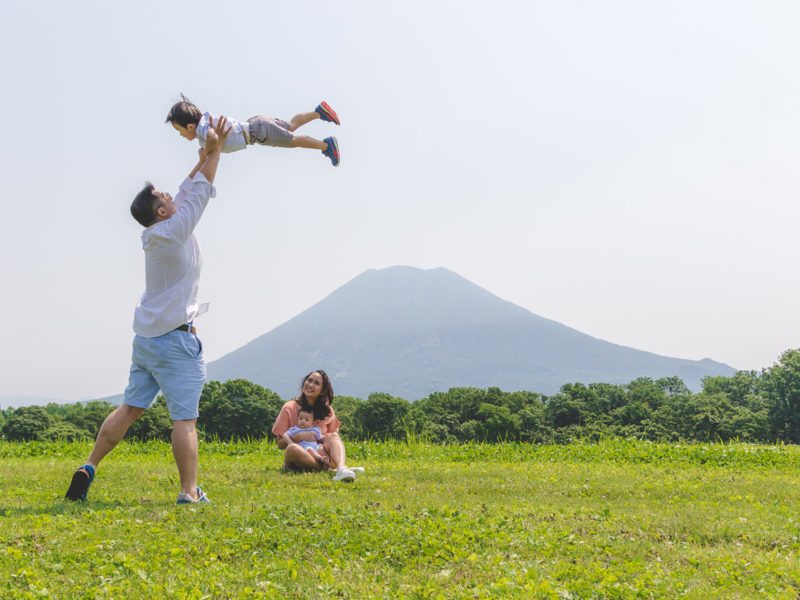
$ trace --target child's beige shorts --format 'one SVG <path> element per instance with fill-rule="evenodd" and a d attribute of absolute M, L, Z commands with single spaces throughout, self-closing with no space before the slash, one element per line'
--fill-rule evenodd
<path fill-rule="evenodd" d="M 249 127 L 249 134 L 247 138 L 247 144 L 257 144 L 280 147 L 290 147 L 294 137 L 293 133 L 289 131 L 289 124 L 281 119 L 261 115 L 257 115 L 247 120 Z"/>

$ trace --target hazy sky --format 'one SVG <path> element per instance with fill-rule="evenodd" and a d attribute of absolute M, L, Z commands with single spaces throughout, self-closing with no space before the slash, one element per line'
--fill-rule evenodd
<path fill-rule="evenodd" d="M 145 283 L 139 227 L 129 215 L 129 203 L 146 178 L 172 193 L 195 162 L 197 146 L 179 137 L 163 118 L 181 91 L 206 110 L 245 119 L 259 112 L 287 119 L 326 98 L 342 118 L 342 127 L 315 121 L 305 129 L 312 136 L 338 135 L 343 156 L 338 170 L 314 151 L 254 147 L 222 158 L 214 199 L 196 233 L 206 258 L 200 296 L 212 309 L 198 321 L 208 360 L 216 359 L 289 319 L 368 268 L 393 266 L 446 267 L 526 309 L 609 341 L 670 356 L 715 359 L 745 370 L 767 367 L 800 339 L 798 252 L 800 128 L 799 7 L 795 2 L 684 1 L 354 2 L 191 2 L 5 2 L 0 28 L 2 211 L 0 222 L 0 395 L 33 394 L 73 400 L 119 393 L 128 379 L 133 311 Z"/>

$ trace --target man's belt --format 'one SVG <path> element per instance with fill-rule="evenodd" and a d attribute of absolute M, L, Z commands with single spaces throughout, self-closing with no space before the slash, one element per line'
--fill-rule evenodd
<path fill-rule="evenodd" d="M 175 331 L 180 331 L 189 332 L 195 335 L 197 334 L 197 329 L 193 326 L 186 324 L 184 324 L 180 326 L 175 328 Z"/>

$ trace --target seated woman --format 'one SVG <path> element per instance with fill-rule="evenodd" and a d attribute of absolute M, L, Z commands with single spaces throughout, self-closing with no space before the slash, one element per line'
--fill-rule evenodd
<path fill-rule="evenodd" d="M 334 481 L 350 482 L 354 480 L 357 472 L 363 473 L 364 469 L 360 467 L 347 468 L 345 460 L 345 451 L 343 443 L 338 433 L 340 423 L 331 406 L 334 396 L 330 379 L 323 370 L 316 370 L 306 375 L 301 385 L 299 397 L 285 403 L 278 415 L 271 431 L 277 438 L 278 447 L 284 451 L 284 468 L 288 470 L 311 471 L 326 469 L 335 470 Z M 309 410 L 313 412 L 314 428 L 318 427 L 322 436 L 322 447 L 316 451 L 323 457 L 321 462 L 298 443 L 305 441 L 316 441 L 317 433 L 311 430 L 289 433 L 290 429 L 298 425 L 298 417 L 301 410 Z"/>

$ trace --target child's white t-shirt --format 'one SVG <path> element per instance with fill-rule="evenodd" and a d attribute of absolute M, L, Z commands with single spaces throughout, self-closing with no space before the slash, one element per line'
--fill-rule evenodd
<path fill-rule="evenodd" d="M 245 129 L 249 124 L 240 122 L 233 118 L 227 117 L 227 122 L 231 129 L 224 146 L 221 152 L 228 153 L 238 151 L 246 148 L 247 142 L 245 135 Z M 205 112 L 198 123 L 195 131 L 201 147 L 205 147 L 210 122 L 213 117 L 209 112 Z"/>

